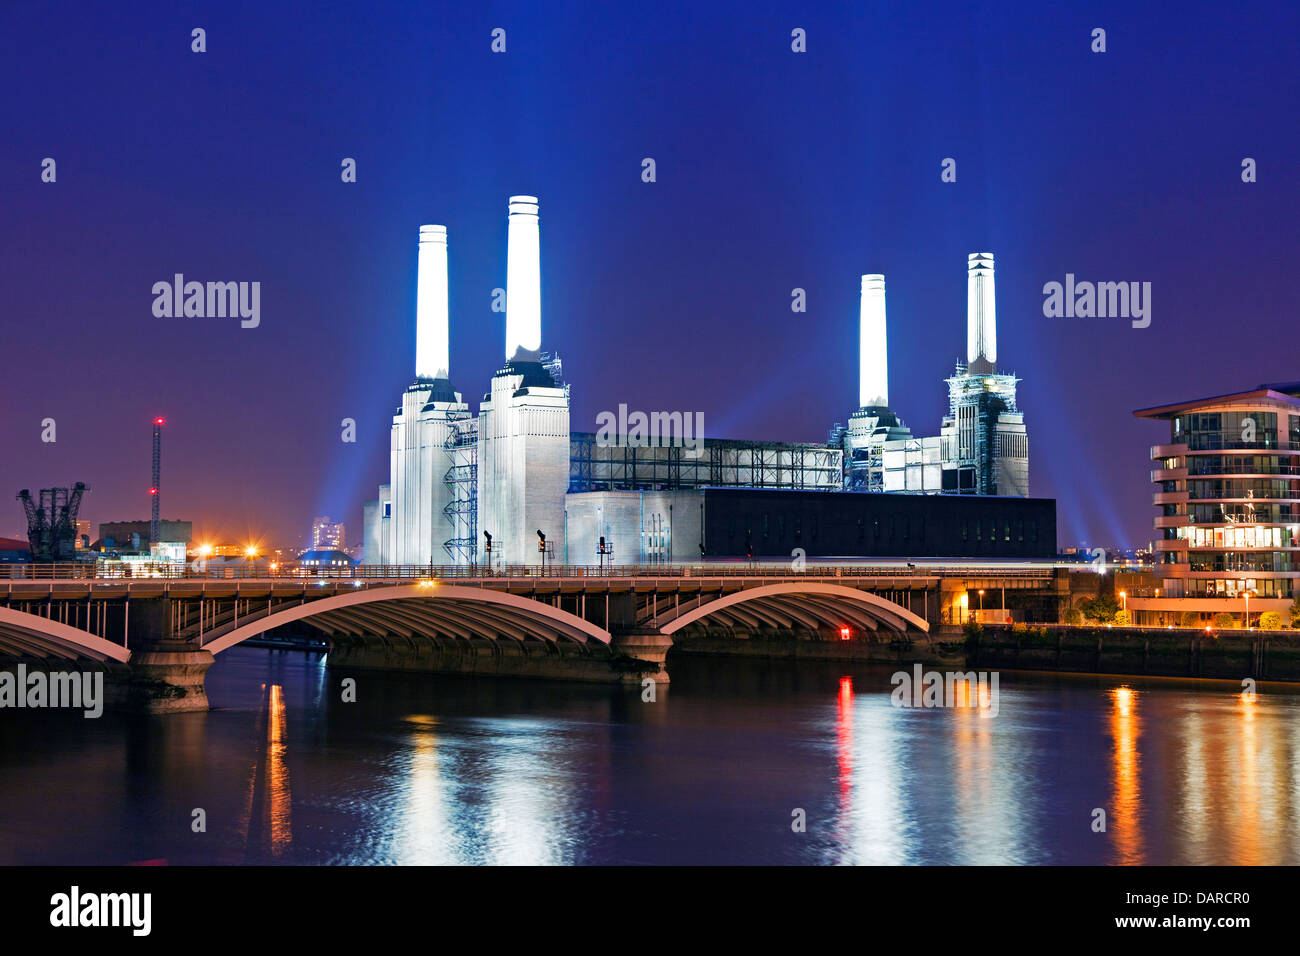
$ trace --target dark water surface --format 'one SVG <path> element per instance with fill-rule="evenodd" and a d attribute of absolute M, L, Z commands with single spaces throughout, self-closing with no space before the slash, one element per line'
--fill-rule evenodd
<path fill-rule="evenodd" d="M 327 671 L 321 655 L 235 647 L 208 674 L 212 712 L 154 719 L 0 710 L 0 863 L 108 864 L 155 860 L 172 864 L 305 863 L 315 864 L 818 863 L 1059 863 L 1292 864 L 1300 859 L 1300 695 L 1290 687 L 1264 684 L 1253 703 L 1227 683 L 1001 674 L 998 716 L 988 720 L 969 709 L 900 709 L 890 705 L 890 668 L 691 658 L 672 661 L 672 683 L 650 704 L 639 690 L 563 683 L 360 673 L 355 704 L 340 702 L 340 673 Z M 1093 833 L 1094 807 L 1107 811 L 1107 831 Z M 206 833 L 191 829 L 196 807 L 206 814 Z M 806 813 L 806 833 L 791 831 L 796 809 Z"/>

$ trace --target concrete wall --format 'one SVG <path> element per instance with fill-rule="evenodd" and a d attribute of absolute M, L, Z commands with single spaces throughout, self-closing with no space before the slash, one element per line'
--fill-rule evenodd
<path fill-rule="evenodd" d="M 1300 681 L 1300 636 L 1294 632 L 1218 631 L 1211 635 L 1200 629 L 1142 630 L 1122 628 L 1032 628 L 1024 632 L 988 626 L 977 639 L 967 640 L 967 663 L 972 667 L 1047 670 L 1093 673 L 1138 674 L 1226 679 L 1236 682 L 1248 676 L 1261 680 Z"/>
<path fill-rule="evenodd" d="M 596 549 L 601 534 L 614 546 L 614 555 L 604 563 L 630 564 L 694 562 L 699 560 L 699 545 L 702 539 L 704 492 L 693 490 L 671 492 L 629 491 L 573 493 L 566 496 L 566 519 L 567 563 L 583 565 L 600 564 Z"/>
<path fill-rule="evenodd" d="M 606 564 L 625 564 L 640 563 L 642 559 L 641 525 L 642 493 L 634 491 L 615 492 L 591 492 L 566 495 L 565 563 L 579 565 L 592 565 L 601 563 L 596 551 L 600 535 L 604 535 L 613 548 L 613 555 L 605 560 Z"/>
<path fill-rule="evenodd" d="M 443 478 L 453 462 L 445 446 L 451 420 L 468 414 L 468 407 L 459 401 L 431 401 L 432 390 L 417 383 L 406 390 L 400 411 L 394 416 L 390 441 L 390 465 L 392 506 L 390 523 L 391 563 L 413 565 L 433 563 L 442 564 L 449 560 L 442 544 L 454 536 L 454 525 L 443 512 L 453 496 Z"/>
<path fill-rule="evenodd" d="M 362 562 L 368 564 L 381 564 L 384 550 L 381 541 L 381 502 L 377 499 L 363 503 L 363 543 Z"/>
<path fill-rule="evenodd" d="M 536 530 L 544 531 L 558 561 L 564 558 L 564 500 L 569 482 L 569 402 L 565 388 L 532 386 L 522 387 L 524 376 L 507 371 L 493 376 L 492 389 L 480 409 L 478 472 L 478 529 L 493 534 L 493 562 L 505 564 L 539 564 Z"/>

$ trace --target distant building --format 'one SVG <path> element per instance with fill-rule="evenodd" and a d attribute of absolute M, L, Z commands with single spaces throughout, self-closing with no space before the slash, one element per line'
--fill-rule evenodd
<path fill-rule="evenodd" d="M 92 536 L 93 532 L 91 521 L 88 519 L 78 519 L 76 523 L 76 538 L 75 547 L 79 550 L 88 548 L 93 540 Z"/>
<path fill-rule="evenodd" d="M 132 535 L 138 536 L 138 549 L 147 550 L 152 542 L 150 538 L 151 523 L 148 519 L 140 521 L 124 521 L 101 523 L 99 527 L 99 539 L 104 548 L 137 549 Z M 161 520 L 159 533 L 161 542 L 175 542 L 189 544 L 192 539 L 192 522 L 176 520 Z"/>
<path fill-rule="evenodd" d="M 21 564 L 31 563 L 31 555 L 29 543 L 23 540 L 0 537 L 0 564 L 22 563 Z"/>
<path fill-rule="evenodd" d="M 1062 548 L 1057 555 L 1057 560 L 1062 563 L 1091 564 L 1108 571 L 1124 568 L 1147 568 L 1152 564 L 1153 554 L 1151 548 L 1114 548 L 1090 547 L 1085 543 L 1078 546 Z"/>
<path fill-rule="evenodd" d="M 236 557 L 241 558 L 247 556 L 249 545 L 242 545 L 226 543 L 219 544 L 203 544 L 189 550 L 200 557 L 216 557 L 221 558 Z"/>
<path fill-rule="evenodd" d="M 304 552 L 299 556 L 296 563 L 303 567 L 346 567 L 355 563 L 346 552 L 335 549 L 315 549 Z"/>
<path fill-rule="evenodd" d="M 1160 594 L 1128 600 L 1140 623 L 1157 623 L 1155 615 L 1190 611 L 1206 619 L 1220 611 L 1245 616 L 1248 599 L 1252 625 L 1264 611 L 1286 612 L 1298 594 L 1300 574 L 1300 384 L 1263 384 L 1252 390 L 1139 410 L 1135 416 L 1169 422 L 1169 443 L 1151 446 L 1150 457 L 1157 466 L 1150 474 L 1155 487 L 1156 573 Z"/>
<path fill-rule="evenodd" d="M 311 549 L 346 550 L 345 529 L 344 524 L 340 522 L 334 522 L 327 516 L 313 518 L 311 529 Z"/>

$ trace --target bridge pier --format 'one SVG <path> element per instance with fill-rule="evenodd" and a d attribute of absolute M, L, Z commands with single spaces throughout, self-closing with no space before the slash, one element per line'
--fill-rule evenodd
<path fill-rule="evenodd" d="M 673 639 L 663 634 L 656 628 L 644 627 L 615 632 L 610 646 L 613 656 L 611 664 L 615 672 L 621 675 L 622 683 L 639 684 L 648 676 L 659 683 L 667 683 L 670 678 L 665 664 L 667 654 L 673 644 Z"/>
<path fill-rule="evenodd" d="M 214 660 L 212 653 L 201 648 L 195 640 L 178 639 L 172 632 L 172 607 L 168 598 L 133 599 L 129 612 L 131 657 L 119 678 L 112 698 L 115 709 L 138 714 L 168 714 L 209 710 L 210 706 L 205 689 L 206 672 Z"/>
<path fill-rule="evenodd" d="M 149 714 L 168 714 L 208 710 L 210 705 L 205 690 L 205 676 L 214 659 L 212 654 L 183 641 L 159 641 L 135 652 L 114 696 L 119 709 L 132 713 Z"/>

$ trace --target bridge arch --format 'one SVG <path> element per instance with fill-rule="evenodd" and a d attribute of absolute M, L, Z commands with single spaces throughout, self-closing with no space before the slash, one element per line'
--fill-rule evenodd
<path fill-rule="evenodd" d="M 608 646 L 612 638 L 608 631 L 571 613 L 528 597 L 482 588 L 435 583 L 431 585 L 380 586 L 306 602 L 231 629 L 204 643 L 203 647 L 215 655 L 247 639 L 293 621 L 305 620 L 323 629 L 359 633 L 369 630 L 372 623 L 376 632 L 496 639 L 504 637 L 521 642 L 532 638 L 550 643 L 567 642 Z"/>
<path fill-rule="evenodd" d="M 694 623 L 712 617 L 731 625 L 777 624 L 789 627 L 797 624 L 837 628 L 852 623 L 864 630 L 902 633 L 910 630 L 929 631 L 929 623 L 903 606 L 873 593 L 841 585 L 817 582 L 790 581 L 743 590 L 703 604 L 684 613 L 662 627 L 662 634 L 669 636 Z"/>
<path fill-rule="evenodd" d="M 0 653 L 65 660 L 88 659 L 101 662 L 112 661 L 124 663 L 130 659 L 130 651 L 122 645 L 106 640 L 88 632 L 41 616 L 0 606 Z"/>

